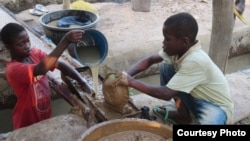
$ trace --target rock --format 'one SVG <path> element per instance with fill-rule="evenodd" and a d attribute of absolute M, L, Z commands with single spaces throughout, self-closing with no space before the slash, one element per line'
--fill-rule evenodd
<path fill-rule="evenodd" d="M 27 141 L 74 141 L 80 138 L 81 134 L 86 130 L 87 130 L 85 121 L 83 118 L 73 114 L 67 114 L 55 117 L 40 122 L 27 127 L 22 128 L 15 130 L 9 134 L 8 139 L 7 137 L 6 141 L 20 140 Z"/>

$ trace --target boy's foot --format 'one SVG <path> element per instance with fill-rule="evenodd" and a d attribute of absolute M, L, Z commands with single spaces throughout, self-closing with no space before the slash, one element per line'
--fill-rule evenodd
<path fill-rule="evenodd" d="M 160 117 L 161 117 L 164 122 L 164 123 L 168 121 L 169 122 L 172 124 L 178 125 L 180 123 L 178 123 L 174 120 L 169 118 L 169 108 L 171 107 L 166 106 L 162 107 L 164 106 L 155 105 L 153 110 L 154 114 L 155 114 Z"/>

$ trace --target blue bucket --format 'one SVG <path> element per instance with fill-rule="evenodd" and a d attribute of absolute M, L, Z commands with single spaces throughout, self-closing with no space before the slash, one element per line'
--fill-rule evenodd
<path fill-rule="evenodd" d="M 105 59 L 107 55 L 108 51 L 108 44 L 107 40 L 103 34 L 99 31 L 94 29 L 87 29 L 83 35 L 82 40 L 81 42 L 77 43 L 71 43 L 68 47 L 68 51 L 71 57 L 72 57 L 81 63 L 82 65 L 87 66 L 92 66 L 101 64 Z"/>

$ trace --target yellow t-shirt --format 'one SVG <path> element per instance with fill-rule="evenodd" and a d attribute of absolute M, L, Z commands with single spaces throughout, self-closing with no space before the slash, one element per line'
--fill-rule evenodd
<path fill-rule="evenodd" d="M 226 112 L 227 116 L 227 123 L 230 124 L 232 123 L 232 119 L 233 109 L 234 108 L 230 93 L 229 87 L 226 78 L 222 72 L 214 63 L 207 54 L 207 53 L 202 50 L 199 41 L 185 53 L 181 58 L 177 58 L 177 56 L 169 57 L 162 49 L 158 54 L 164 59 L 165 63 L 174 63 L 175 71 L 176 69 L 176 74 L 174 75 L 166 86 L 171 89 L 184 92 L 191 94 L 194 98 L 202 99 L 215 104 L 219 106 Z"/>

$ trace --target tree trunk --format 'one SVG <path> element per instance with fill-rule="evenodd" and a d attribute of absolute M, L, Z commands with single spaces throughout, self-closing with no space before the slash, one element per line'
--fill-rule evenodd
<path fill-rule="evenodd" d="M 229 50 L 231 44 L 233 27 L 234 23 L 233 14 L 233 9 L 234 1 L 232 0 L 213 0 L 213 12 L 212 27 L 212 31 L 210 45 L 209 54 L 212 59 L 215 63 L 222 71 L 224 73 L 225 73 L 225 69 L 228 58 L 228 54 Z"/>

